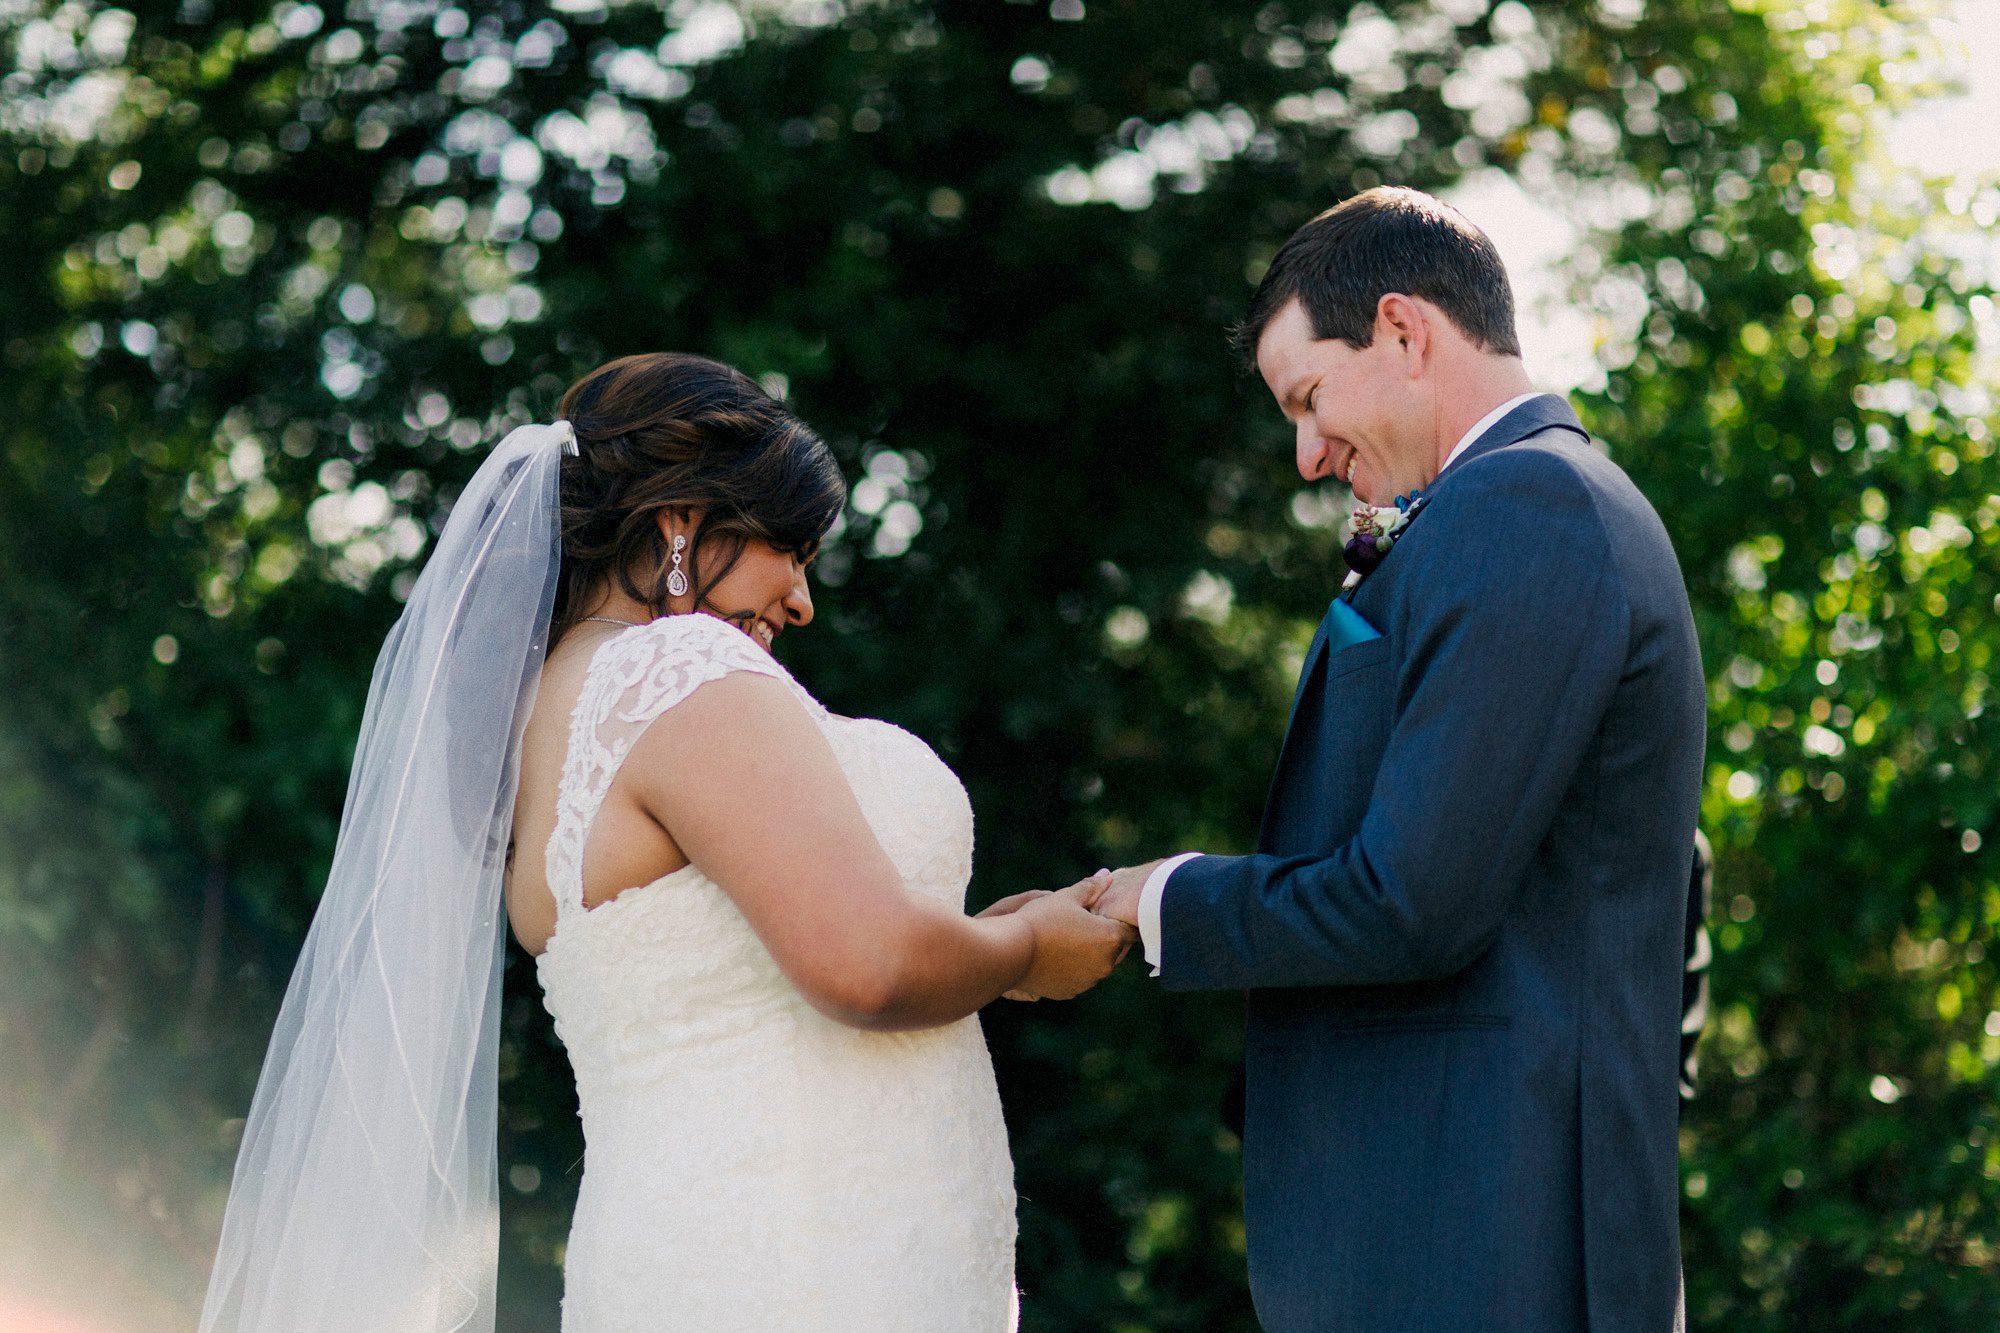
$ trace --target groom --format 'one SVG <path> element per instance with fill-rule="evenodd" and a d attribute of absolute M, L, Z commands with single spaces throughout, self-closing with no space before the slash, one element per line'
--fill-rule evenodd
<path fill-rule="evenodd" d="M 1518 350 L 1509 281 L 1489 239 L 1455 210 L 1415 190 L 1372 189 L 1307 223 L 1279 251 L 1252 300 L 1240 341 L 1295 431 L 1300 475 L 1341 480 L 1371 506 L 1347 549 L 1353 570 L 1308 650 L 1254 855 L 1177 857 L 1115 872 L 1096 910 L 1138 926 L 1146 956 L 1166 988 L 1248 991 L 1244 1164 L 1251 1292 L 1267 1333 L 1668 1333 L 1678 1323 L 1677 1072 L 1687 879 L 1704 745 L 1704 691 L 1695 633 L 1674 553 L 1655 510 L 1590 440 L 1562 398 L 1533 393 Z"/>

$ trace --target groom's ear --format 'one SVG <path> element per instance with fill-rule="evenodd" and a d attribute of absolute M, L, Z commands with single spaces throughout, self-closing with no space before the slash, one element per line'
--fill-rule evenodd
<path fill-rule="evenodd" d="M 1430 322 L 1424 309 L 1414 298 L 1399 292 L 1389 292 L 1379 298 L 1374 335 L 1377 342 L 1394 351 L 1405 361 L 1407 373 L 1413 378 L 1422 373 L 1430 346 Z"/>

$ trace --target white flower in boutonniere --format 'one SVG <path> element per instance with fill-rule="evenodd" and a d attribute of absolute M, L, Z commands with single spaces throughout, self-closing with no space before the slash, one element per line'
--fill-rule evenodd
<path fill-rule="evenodd" d="M 1358 501 L 1349 518 L 1343 544 L 1343 555 L 1350 571 L 1343 585 L 1343 591 L 1354 586 L 1381 563 L 1422 505 L 1424 494 L 1420 491 L 1406 497 L 1399 496 L 1391 506 L 1374 506 Z"/>

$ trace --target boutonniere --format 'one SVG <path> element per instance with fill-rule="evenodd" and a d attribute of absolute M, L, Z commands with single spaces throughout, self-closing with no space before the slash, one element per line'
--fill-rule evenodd
<path fill-rule="evenodd" d="M 1381 563 L 1427 499 L 1423 491 L 1417 491 L 1408 496 L 1398 496 L 1390 506 L 1375 506 L 1357 501 L 1347 524 L 1343 544 L 1343 556 L 1349 570 L 1341 591 L 1350 590 Z"/>

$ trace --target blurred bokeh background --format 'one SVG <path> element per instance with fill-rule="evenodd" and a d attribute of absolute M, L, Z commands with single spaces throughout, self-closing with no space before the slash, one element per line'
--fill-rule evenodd
<path fill-rule="evenodd" d="M 1572 400 L 1666 517 L 1692 590 L 1712 690 L 1704 824 L 1717 846 L 1713 1019 L 1683 1137 L 1686 1274 L 1696 1328 L 1990 1330 L 2000 1322 L 2000 981 L 1990 954 L 2000 911 L 1993 698 L 2000 637 L 2000 464 L 1993 455 L 2000 8 L 1993 0 L 1032 0 L 281 0 L 0 0 L 0 1328 L 105 1333 L 192 1327 L 264 1038 L 327 866 L 371 662 L 445 510 L 486 447 L 608 356 L 670 347 L 716 354 L 758 376 L 830 436 L 855 487 L 821 571 L 819 622 L 784 651 L 831 706 L 896 719 L 935 743 L 966 779 L 980 818 L 975 902 L 1190 846 L 1239 851 L 1252 835 L 1301 652 L 1337 578 L 1338 488 L 1299 489 L 1285 425 L 1225 353 L 1225 334 L 1278 242 L 1323 206 L 1379 181 L 1440 190 L 1493 232 L 1517 274 L 1531 372 Z M 1236 997 L 1163 998 L 1135 964 L 1082 1002 L 988 1011 L 1020 1172 L 1027 1330 L 1248 1330 L 1236 1148 L 1218 1113 L 1240 1044 Z M 505 1331 L 552 1330 L 581 1143 L 567 1067 L 521 954 L 509 960 L 501 1141 Z"/>

